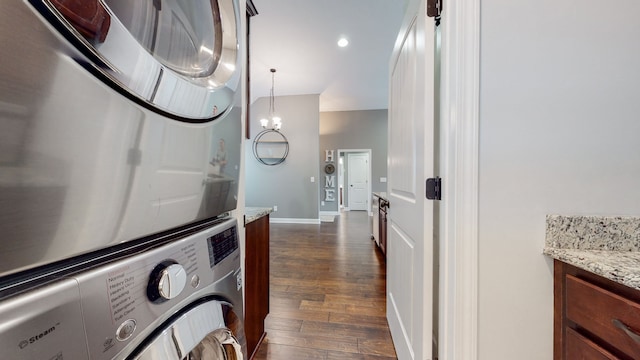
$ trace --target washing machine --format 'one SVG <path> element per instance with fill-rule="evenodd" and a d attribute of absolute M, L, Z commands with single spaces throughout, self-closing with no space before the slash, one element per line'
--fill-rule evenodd
<path fill-rule="evenodd" d="M 246 344 L 243 327 L 242 281 L 236 219 L 225 219 L 207 228 L 152 250 L 143 252 L 60 280 L 0 303 L 0 344 L 3 359 L 28 359 L 67 360 L 90 359 L 98 360 L 129 359 L 177 360 L 188 359 L 219 360 L 246 359 Z"/>

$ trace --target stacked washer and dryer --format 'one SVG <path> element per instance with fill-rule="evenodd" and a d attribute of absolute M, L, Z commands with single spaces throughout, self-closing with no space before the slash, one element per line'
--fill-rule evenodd
<path fill-rule="evenodd" d="M 241 259 L 236 220 L 229 214 L 237 205 L 241 141 L 242 87 L 241 18 L 245 15 L 237 0 L 188 1 L 178 0 L 120 1 L 112 0 L 29 0 L 0 3 L 0 40 L 2 56 L 0 71 L 0 282 L 0 345 L 3 359 L 244 359 L 246 352 L 242 319 L 243 311 Z"/>

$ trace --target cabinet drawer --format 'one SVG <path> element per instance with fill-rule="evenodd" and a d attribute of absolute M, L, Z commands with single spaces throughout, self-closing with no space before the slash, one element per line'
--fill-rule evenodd
<path fill-rule="evenodd" d="M 566 275 L 566 317 L 578 325 L 617 349 L 636 359 L 640 358 L 640 304 L 608 291 L 571 275 Z"/>
<path fill-rule="evenodd" d="M 566 352 L 565 359 L 602 360 L 620 360 L 619 358 L 611 354 L 599 346 L 570 328 L 567 328 L 566 337 Z"/>

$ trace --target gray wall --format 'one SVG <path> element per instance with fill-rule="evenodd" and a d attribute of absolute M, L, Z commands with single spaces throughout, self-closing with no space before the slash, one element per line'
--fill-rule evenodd
<path fill-rule="evenodd" d="M 639 1 L 624 0 L 610 3 L 604 17 L 600 2 L 593 0 L 544 1 L 534 0 L 507 1 L 499 0 L 482 0 L 481 5 L 480 120 L 479 293 L 479 360 L 519 359 L 524 360 L 552 359 L 553 342 L 553 262 L 541 254 L 545 242 L 545 214 L 640 215 L 640 87 L 640 42 Z"/>
<path fill-rule="evenodd" d="M 325 150 L 334 150 L 335 164 L 337 169 L 338 149 L 371 149 L 372 181 L 372 191 L 377 192 L 386 191 L 386 183 L 379 182 L 381 177 L 387 177 L 387 131 L 388 113 L 386 109 L 370 110 L 327 112 L 320 113 L 320 169 L 321 179 L 319 197 L 324 200 L 324 180 Z M 336 173 L 336 202 L 327 202 L 319 209 L 323 211 L 338 211 L 339 197 L 337 186 L 337 170 Z"/>
<path fill-rule="evenodd" d="M 270 214 L 271 219 L 293 219 L 292 222 L 318 221 L 319 217 L 318 206 L 319 160 L 319 127 L 319 95 L 304 95 L 300 96 L 280 96 L 275 98 L 276 112 L 282 119 L 283 125 L 281 131 L 289 141 L 289 154 L 285 161 L 279 165 L 269 166 L 262 164 L 255 159 L 252 148 L 255 137 L 262 129 L 258 120 L 267 116 L 269 108 L 269 98 L 260 98 L 253 103 L 250 108 L 250 139 L 245 142 L 246 177 L 245 194 L 245 202 L 246 206 L 270 207 L 277 206 L 279 211 Z M 311 182 L 311 177 L 315 179 Z"/>

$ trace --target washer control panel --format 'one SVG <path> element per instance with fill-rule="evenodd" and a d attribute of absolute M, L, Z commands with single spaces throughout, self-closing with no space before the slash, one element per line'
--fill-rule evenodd
<path fill-rule="evenodd" d="M 107 265 L 77 276 L 84 313 L 88 344 L 91 354 L 101 354 L 91 359 L 104 360 L 120 356 L 145 338 L 160 324 L 187 304 L 204 295 L 222 292 L 222 284 L 219 280 L 240 269 L 240 256 L 235 219 L 230 219 L 213 227 L 135 256 Z"/>

